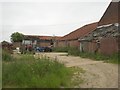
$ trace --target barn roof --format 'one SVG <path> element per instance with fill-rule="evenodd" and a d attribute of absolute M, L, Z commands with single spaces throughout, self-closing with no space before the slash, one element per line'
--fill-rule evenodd
<path fill-rule="evenodd" d="M 120 6 L 120 2 L 114 2 L 112 1 L 109 5 L 105 12 L 98 23 L 98 26 L 100 26 L 108 24 L 118 23 L 118 19 L 120 21 L 120 17 L 118 18 L 118 9 Z"/>
<path fill-rule="evenodd" d="M 74 40 L 84 36 L 89 33 L 91 32 L 97 28 L 97 24 L 98 24 L 96 21 L 95 23 L 89 24 L 82 27 L 66 35 L 61 38 L 61 40 Z"/>
<path fill-rule="evenodd" d="M 25 35 L 27 38 L 32 39 L 37 39 L 46 40 L 50 40 L 54 37 L 52 36 L 45 36 L 33 35 Z M 54 36 L 56 40 L 60 39 L 62 37 L 56 36 Z"/>

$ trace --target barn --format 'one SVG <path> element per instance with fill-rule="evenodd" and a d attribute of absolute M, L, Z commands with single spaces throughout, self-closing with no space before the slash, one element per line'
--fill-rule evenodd
<path fill-rule="evenodd" d="M 100 53 L 106 55 L 110 55 L 118 52 L 119 50 L 119 46 L 118 48 L 119 42 L 119 37 L 120 35 L 118 30 L 119 28 L 119 24 L 120 18 L 118 18 L 118 9 L 120 4 L 118 3 L 120 2 L 111 2 L 107 9 L 106 10 L 104 14 L 98 23 L 98 25 L 96 29 L 87 35 L 83 37 L 79 38 L 80 44 L 80 51 L 83 52 L 88 52 L 97 53 L 95 52 Z"/>
<path fill-rule="evenodd" d="M 97 28 L 97 22 L 93 23 L 92 23 L 84 26 L 66 35 L 60 38 L 62 39 L 59 39 L 59 43 L 58 47 L 79 47 L 79 43 L 78 39 L 81 37 L 82 37 L 91 32 Z"/>

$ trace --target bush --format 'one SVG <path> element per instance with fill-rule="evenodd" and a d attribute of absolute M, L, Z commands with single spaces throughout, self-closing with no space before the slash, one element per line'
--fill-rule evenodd
<path fill-rule="evenodd" d="M 19 59 L 9 63 L 10 64 L 3 63 L 3 74 L 2 72 L 3 80 L 3 88 L 6 87 L 18 87 L 16 88 L 22 87 L 27 88 L 25 87 L 34 88 L 32 87 L 37 88 L 49 88 L 47 87 L 51 88 L 51 87 L 53 88 L 64 87 L 62 86 L 67 87 L 69 85 L 71 76 L 71 70 L 67 68 L 62 64 L 58 63 L 57 61 L 53 61 L 45 58 L 43 59 L 33 59 L 35 58 L 31 55 L 26 55 L 28 56 L 22 55 L 22 58 Z"/>

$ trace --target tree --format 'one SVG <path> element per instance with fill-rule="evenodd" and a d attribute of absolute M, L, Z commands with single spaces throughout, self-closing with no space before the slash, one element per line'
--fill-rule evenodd
<path fill-rule="evenodd" d="M 14 33 L 12 33 L 11 37 L 11 41 L 14 42 L 22 42 L 23 38 L 24 40 L 24 35 L 22 33 L 16 32 Z"/>

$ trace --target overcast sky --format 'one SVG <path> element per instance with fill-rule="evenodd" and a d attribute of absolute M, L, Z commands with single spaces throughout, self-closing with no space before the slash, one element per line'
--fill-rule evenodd
<path fill-rule="evenodd" d="M 10 35 L 14 32 L 18 32 L 29 35 L 45 35 L 54 36 L 52 35 L 59 36 L 63 36 L 86 24 L 87 24 L 99 21 L 109 4 L 111 0 L 102 1 L 98 0 L 99 2 L 95 2 L 95 0 L 88 2 L 87 1 L 87 0 L 77 2 L 73 0 L 72 2 L 72 0 L 64 2 L 63 1 L 55 2 L 54 0 L 50 2 L 51 1 L 47 2 L 34 2 L 36 1 L 28 2 L 29 1 L 16 2 L 12 0 L 11 1 L 13 2 L 7 2 L 9 1 L 4 2 L 0 2 L 0 25 L 3 27 L 1 28 L 0 26 L 0 33 L 2 33 L 2 37 L 0 40 L 0 41 L 5 40 L 10 41 Z"/>

